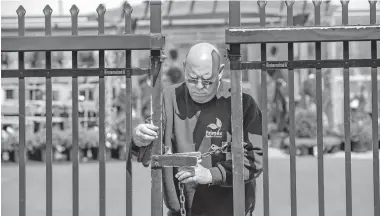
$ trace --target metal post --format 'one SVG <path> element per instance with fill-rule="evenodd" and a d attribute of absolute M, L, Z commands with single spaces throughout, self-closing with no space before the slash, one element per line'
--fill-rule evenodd
<path fill-rule="evenodd" d="M 324 195 L 324 172 L 323 149 L 323 111 L 322 88 L 322 72 L 320 67 L 316 67 L 316 93 L 317 115 L 317 137 L 318 171 L 318 193 L 319 203 L 318 201 L 319 207 L 319 216 L 325 216 Z M 320 0 L 316 1 L 313 1 L 315 12 L 315 26 L 320 26 L 320 16 L 321 12 L 320 9 L 321 1 Z M 316 42 L 315 44 L 316 60 L 321 60 L 321 42 Z"/>
<path fill-rule="evenodd" d="M 132 216 L 132 207 L 133 209 L 132 202 L 132 168 L 131 153 L 130 149 L 131 149 L 132 125 L 132 83 L 130 74 L 126 75 L 126 131 L 126 147 L 125 145 L 126 153 L 126 168 L 127 166 L 126 175 L 126 216 Z M 125 34 L 132 34 L 131 23 L 131 14 L 133 10 L 130 4 L 126 3 L 123 8 L 125 16 Z M 131 50 L 125 50 L 126 53 L 125 58 L 126 63 L 125 68 L 131 68 Z"/>
<path fill-rule="evenodd" d="M 106 157 L 105 134 L 106 133 L 105 129 L 106 125 L 105 118 L 106 113 L 105 110 L 105 78 L 102 74 L 99 78 L 99 146 L 98 150 L 99 170 L 99 184 L 100 182 L 99 189 L 99 216 L 106 216 L 106 173 L 105 169 L 106 169 L 105 163 Z M 104 34 L 104 17 L 106 10 L 105 6 L 102 4 L 100 4 L 97 9 L 98 17 L 98 29 L 99 35 Z M 105 65 L 104 56 L 104 50 L 99 50 L 99 68 L 103 70 Z"/>
<path fill-rule="evenodd" d="M 46 153 L 46 211 L 46 216 L 52 216 L 53 212 L 52 181 L 52 166 L 53 158 L 52 135 L 52 79 L 49 70 L 46 77 Z M 43 11 L 45 15 L 45 36 L 51 36 L 51 18 L 52 10 L 50 6 L 47 4 Z M 46 69 L 51 69 L 51 51 L 46 51 Z"/>
<path fill-rule="evenodd" d="M 262 68 L 261 73 L 261 95 L 262 125 L 262 129 L 263 135 L 262 133 L 263 145 L 263 175 L 264 211 L 264 216 L 270 216 L 269 199 L 269 168 L 268 145 L 268 116 L 267 112 L 268 112 L 267 108 L 268 104 L 267 97 L 267 70 Z M 260 27 L 265 27 L 266 23 L 265 16 L 266 1 L 258 1 L 259 10 L 260 16 Z M 267 49 L 266 43 L 261 43 L 261 61 L 266 62 L 267 58 L 266 47 Z"/>
<path fill-rule="evenodd" d="M 162 138 L 163 133 L 162 128 L 162 86 L 160 68 L 158 68 L 159 60 L 161 54 L 161 50 L 151 50 L 151 62 L 150 62 L 152 74 L 151 73 L 152 87 L 153 89 L 152 94 L 151 105 L 152 119 L 152 123 L 160 128 L 158 132 L 158 139 L 153 142 L 152 153 L 154 155 L 162 155 Z M 162 169 L 151 169 L 152 186 L 151 191 L 151 216 L 162 216 L 163 212 L 162 191 Z M 161 33 L 161 1 L 151 0 L 150 3 L 150 33 Z"/>
<path fill-rule="evenodd" d="M 244 158 L 243 153 L 243 122 L 242 87 L 242 70 L 234 70 L 230 67 L 231 79 L 231 98 L 232 114 L 231 118 L 232 128 L 232 143 L 231 147 L 233 170 L 233 208 L 234 216 L 241 216 L 245 215 L 245 191 L 244 176 L 243 174 L 244 170 L 244 166 L 243 162 Z M 229 27 L 240 27 L 240 1 L 229 1 Z M 241 60 L 241 49 L 240 44 L 230 45 L 230 50 L 229 57 L 231 64 L 230 66 L 234 64 L 240 64 Z"/>
<path fill-rule="evenodd" d="M 378 120 L 379 116 L 378 109 L 378 80 L 377 82 L 378 70 L 375 66 L 371 68 L 371 75 L 372 97 L 372 130 L 373 152 L 373 173 L 374 195 L 374 215 L 380 215 L 380 191 L 379 170 L 379 153 Z M 375 25 L 376 23 L 376 6 L 377 0 L 369 1 L 370 5 L 370 24 Z M 377 43 L 374 39 L 371 43 L 371 59 L 378 59 L 377 52 Z"/>
<path fill-rule="evenodd" d="M 79 150 L 79 146 L 78 142 L 79 138 L 78 133 L 79 133 L 78 112 L 79 114 L 78 107 L 78 76 L 74 75 L 72 78 L 72 149 L 70 157 L 73 162 L 72 169 L 73 174 L 72 175 L 72 182 L 73 186 L 72 190 L 73 198 L 73 216 L 79 216 L 79 153 L 78 155 Z M 78 35 L 78 18 L 79 10 L 76 5 L 73 5 L 70 10 L 72 23 L 72 35 Z M 72 68 L 77 70 L 78 64 L 78 51 L 72 51 Z"/>
<path fill-rule="evenodd" d="M 297 204 L 296 181 L 296 155 L 295 132 L 295 108 L 294 85 L 294 71 L 293 67 L 288 69 L 289 93 L 289 109 L 290 131 L 290 170 L 291 204 L 291 216 L 297 216 Z M 290 1 L 285 1 L 287 8 L 287 26 L 293 26 L 293 10 L 294 0 Z M 288 43 L 288 60 L 293 62 L 294 56 L 293 43 Z"/>
<path fill-rule="evenodd" d="M 351 170 L 352 172 L 351 165 L 351 136 L 350 125 L 351 121 L 350 116 L 350 87 L 349 70 L 349 66 L 347 63 L 344 68 L 343 74 L 344 90 L 344 117 L 345 151 L 345 164 L 346 196 L 346 216 L 352 216 L 352 177 Z M 348 25 L 348 5 L 349 1 L 345 1 L 341 0 L 342 8 L 342 25 Z M 348 61 L 349 57 L 349 41 L 343 41 L 343 59 Z"/>
<path fill-rule="evenodd" d="M 20 76 L 18 80 L 19 84 L 19 126 L 19 216 L 26 216 L 26 162 L 25 141 L 26 132 L 25 129 L 25 80 L 23 72 L 25 68 L 24 59 L 24 52 L 19 50 L 18 55 L 18 67 Z M 17 8 L 18 22 L 18 36 L 23 37 L 25 34 L 25 16 L 26 10 L 21 6 Z"/>

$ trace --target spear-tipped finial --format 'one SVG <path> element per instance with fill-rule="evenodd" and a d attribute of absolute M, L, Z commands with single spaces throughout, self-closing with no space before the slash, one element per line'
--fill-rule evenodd
<path fill-rule="evenodd" d="M 129 1 L 125 1 L 123 5 L 123 9 L 126 14 L 131 14 L 133 12 L 133 8 L 132 7 L 128 2 Z"/>
<path fill-rule="evenodd" d="M 286 0 L 285 2 L 286 6 L 293 6 L 295 2 L 295 0 Z"/>
<path fill-rule="evenodd" d="M 73 7 L 70 8 L 70 11 L 71 15 L 77 15 L 79 13 L 79 9 L 75 4 L 71 6 Z"/>
<path fill-rule="evenodd" d="M 22 5 L 20 5 L 16 11 L 16 12 L 18 15 L 19 16 L 24 16 L 26 13 L 26 11 Z"/>
<path fill-rule="evenodd" d="M 314 0 L 312 1 L 315 6 L 317 6 L 321 5 L 322 1 L 320 0 Z"/>
<path fill-rule="evenodd" d="M 51 7 L 48 5 L 46 5 L 43 10 L 43 11 L 45 15 L 45 16 L 50 15 L 51 15 L 53 11 Z"/>
<path fill-rule="evenodd" d="M 368 0 L 368 1 L 370 4 L 371 6 L 372 4 L 376 5 L 377 1 L 378 0 Z"/>
<path fill-rule="evenodd" d="M 100 4 L 97 8 L 96 10 L 99 16 L 100 15 L 104 15 L 106 11 L 106 9 L 104 5 L 102 4 Z"/>
<path fill-rule="evenodd" d="M 342 5 L 348 5 L 350 1 L 351 0 L 342 0 L 340 1 Z"/>
<path fill-rule="evenodd" d="M 257 1 L 257 3 L 259 7 L 263 7 L 266 6 L 267 2 L 267 1 L 266 1 L 261 0 Z"/>

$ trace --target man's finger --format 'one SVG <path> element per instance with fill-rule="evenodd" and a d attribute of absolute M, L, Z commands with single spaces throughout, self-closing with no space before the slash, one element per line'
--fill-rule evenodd
<path fill-rule="evenodd" d="M 178 180 L 181 181 L 188 178 L 193 176 L 194 175 L 190 172 L 186 172 L 184 173 L 178 177 Z"/>
<path fill-rule="evenodd" d="M 175 178 L 177 178 L 184 173 L 186 172 L 184 171 L 179 171 L 175 176 Z"/>
<path fill-rule="evenodd" d="M 250 166 L 249 160 L 245 157 L 244 158 L 244 165 L 246 166 Z"/>
<path fill-rule="evenodd" d="M 175 176 L 177 178 L 187 172 L 190 172 L 186 170 L 182 170 L 178 172 L 177 173 Z"/>
<path fill-rule="evenodd" d="M 137 131 L 136 134 L 136 135 L 146 141 L 152 141 L 156 139 L 156 138 L 155 136 L 151 136 L 140 132 L 141 131 Z"/>
<path fill-rule="evenodd" d="M 196 183 L 196 177 L 194 176 L 190 177 L 189 177 L 181 181 L 180 182 L 184 184 L 190 183 L 194 183 L 192 182 Z"/>
<path fill-rule="evenodd" d="M 153 130 L 147 127 L 142 127 L 140 131 L 141 133 L 146 134 L 151 136 L 155 136 L 155 138 L 158 134 Z"/>
<path fill-rule="evenodd" d="M 146 124 L 146 127 L 152 130 L 156 131 L 160 128 L 152 124 Z"/>
<path fill-rule="evenodd" d="M 189 172 L 183 171 L 180 172 L 178 172 L 175 177 L 178 179 L 183 178 L 181 179 L 185 179 L 181 176 L 187 176 L 188 177 L 192 175 L 189 175 Z"/>

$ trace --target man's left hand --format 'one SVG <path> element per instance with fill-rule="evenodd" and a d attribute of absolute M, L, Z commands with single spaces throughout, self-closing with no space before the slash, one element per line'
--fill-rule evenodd
<path fill-rule="evenodd" d="M 195 167 L 181 167 L 179 171 L 175 176 L 181 183 L 191 183 L 204 184 L 208 184 L 212 183 L 212 176 L 210 170 L 204 167 L 201 164 L 197 163 L 199 164 Z"/>

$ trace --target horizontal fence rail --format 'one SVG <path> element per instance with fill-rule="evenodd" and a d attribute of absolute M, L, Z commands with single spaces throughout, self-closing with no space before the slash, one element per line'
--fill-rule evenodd
<path fill-rule="evenodd" d="M 126 49 L 135 50 L 160 50 L 164 45 L 164 38 L 161 34 L 137 35 L 108 35 L 76 36 L 49 36 L 51 37 L 39 36 L 12 37 L 8 36 L 2 37 L 1 44 L 3 52 L 16 52 L 21 50 L 26 52 L 37 51 L 75 51 L 98 50 L 128 50 Z"/>
<path fill-rule="evenodd" d="M 14 69 L 6 70 L 2 70 L 1 77 L 4 78 L 27 77 L 44 77 L 48 76 L 53 77 L 67 77 L 78 76 L 82 77 L 91 76 L 124 76 L 128 77 L 138 75 L 136 76 L 150 74 L 150 68 L 76 68 L 68 69 L 64 69 L 28 69 L 20 70 Z"/>
<path fill-rule="evenodd" d="M 232 69 L 235 70 L 260 69 L 290 69 L 313 68 L 343 68 L 348 66 L 349 68 L 355 67 L 380 67 L 380 59 L 345 59 L 343 60 L 308 60 L 286 61 L 260 61 L 246 62 L 242 62 L 238 64 L 232 64 Z"/>
<path fill-rule="evenodd" d="M 230 28 L 226 30 L 226 34 L 225 36 L 227 44 L 250 44 L 266 42 L 267 43 L 284 43 L 317 42 L 327 42 L 350 41 L 359 41 L 380 40 L 380 25 L 370 25 L 362 26 L 344 26 L 324 27 L 320 26 L 316 27 L 293 27 L 271 28 Z"/>
<path fill-rule="evenodd" d="M 97 7 L 98 19 L 98 35 L 78 35 L 78 19 L 79 9 L 75 4 L 71 8 L 71 36 L 57 36 L 52 32 L 51 19 L 53 11 L 48 4 L 43 10 L 45 17 L 45 36 L 26 36 L 25 16 L 26 10 L 21 6 L 17 9 L 18 21 L 18 36 L 1 38 L 1 52 L 18 52 L 18 69 L 2 70 L 1 78 L 18 78 L 19 82 L 19 166 L 19 216 L 26 216 L 26 195 L 27 191 L 26 184 L 26 130 L 25 113 L 26 109 L 25 84 L 25 77 L 45 77 L 46 81 L 46 191 L 46 216 L 53 216 L 53 186 L 52 105 L 53 98 L 52 89 L 52 77 L 72 77 L 72 143 L 73 149 L 70 157 L 72 161 L 72 216 L 79 216 L 80 205 L 79 199 L 79 102 L 78 77 L 95 76 L 99 78 L 99 194 L 99 216 L 106 215 L 106 131 L 106 76 L 122 76 L 126 78 L 126 122 L 126 142 L 125 146 L 126 166 L 126 215 L 132 216 L 132 179 L 131 150 L 132 122 L 132 87 L 131 76 L 151 75 L 153 80 L 157 80 L 154 85 L 156 95 L 153 103 L 157 104 L 153 113 L 153 118 L 156 122 L 160 121 L 161 107 L 160 103 L 161 93 L 160 76 L 161 62 L 164 58 L 161 54 L 165 44 L 165 38 L 161 33 L 161 1 L 151 1 L 150 6 L 153 19 L 151 19 L 151 33 L 145 34 L 133 34 L 131 26 L 131 14 L 133 9 L 126 1 L 123 6 L 125 21 L 124 34 L 114 35 L 105 35 L 105 18 L 106 8 L 101 4 Z M 88 50 L 99 51 L 99 68 L 78 68 L 78 51 L 86 51 Z M 24 52 L 39 51 L 45 52 L 46 64 L 44 69 L 25 69 L 25 59 Z M 105 50 L 125 50 L 125 67 L 117 68 L 105 68 Z M 132 50 L 151 50 L 151 66 L 147 68 L 131 68 Z M 52 69 L 52 51 L 71 51 L 72 68 Z M 161 202 L 161 213 L 162 211 L 162 195 L 161 190 L 155 190 L 157 199 Z M 161 178 L 155 180 L 157 186 L 161 184 Z M 154 151 L 161 153 L 158 149 Z"/>

